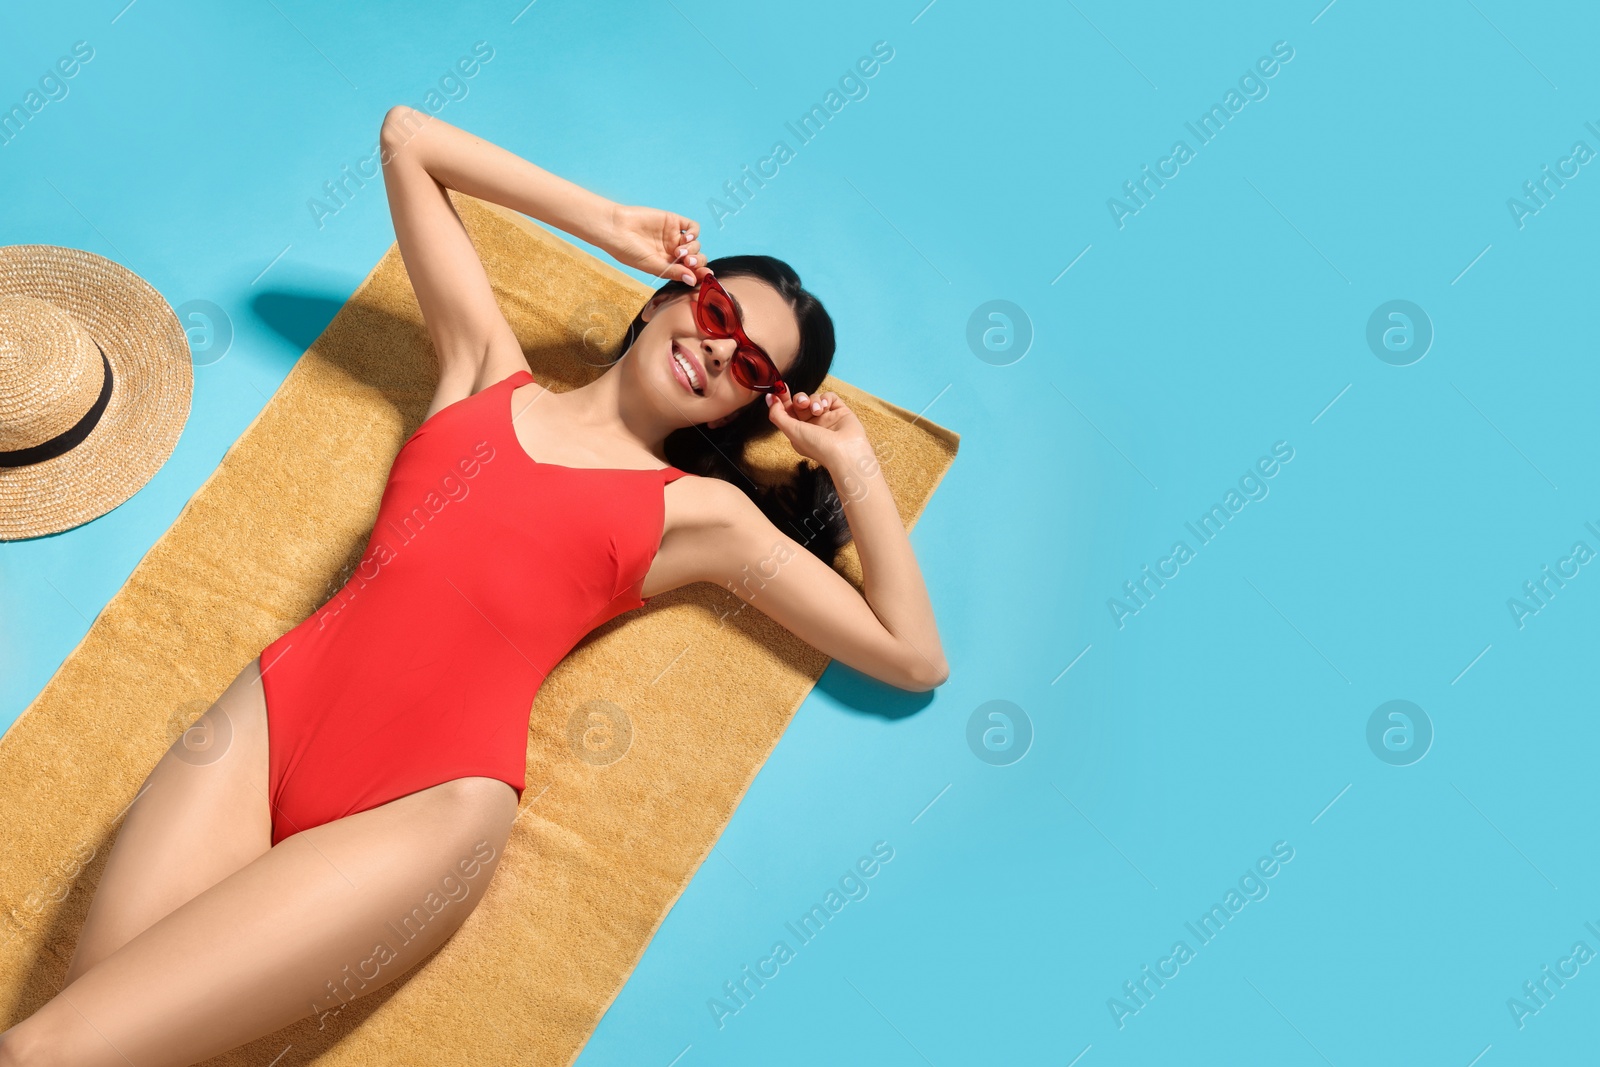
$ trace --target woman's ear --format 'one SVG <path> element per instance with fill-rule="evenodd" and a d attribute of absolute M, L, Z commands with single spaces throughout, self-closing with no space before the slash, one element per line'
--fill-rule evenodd
<path fill-rule="evenodd" d="M 653 295 L 640 312 L 640 316 L 644 321 L 648 322 L 658 308 L 670 298 L 669 294 L 659 293 Z"/>

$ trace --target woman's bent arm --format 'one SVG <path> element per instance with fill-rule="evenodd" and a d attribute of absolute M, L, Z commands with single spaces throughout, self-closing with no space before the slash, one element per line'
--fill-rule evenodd
<path fill-rule="evenodd" d="M 926 585 L 896 506 L 870 442 L 863 438 L 844 443 L 825 463 L 838 491 L 861 563 L 865 598 L 886 629 L 912 650 L 925 669 L 917 674 L 930 688 L 944 683 L 949 674 Z"/>
<path fill-rule="evenodd" d="M 672 586 L 698 580 L 720 584 L 824 654 L 885 683 L 910 691 L 928 691 L 944 683 L 950 675 L 926 587 L 897 509 L 870 445 L 863 438 L 860 444 L 834 451 L 824 462 L 838 490 L 862 565 L 865 595 L 857 592 L 840 574 L 771 522 L 742 490 L 720 479 L 695 479 L 696 511 L 705 518 L 668 537 L 676 542 L 666 556 L 683 562 L 666 572 Z"/>

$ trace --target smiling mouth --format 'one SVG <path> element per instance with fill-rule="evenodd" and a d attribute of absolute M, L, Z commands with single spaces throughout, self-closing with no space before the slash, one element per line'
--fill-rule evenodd
<path fill-rule="evenodd" d="M 700 372 L 694 362 L 675 340 L 672 346 L 672 359 L 690 390 L 700 396 L 704 396 L 704 382 Z"/>

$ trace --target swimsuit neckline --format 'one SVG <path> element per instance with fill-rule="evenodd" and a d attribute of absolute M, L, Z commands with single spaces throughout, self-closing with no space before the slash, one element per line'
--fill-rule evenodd
<path fill-rule="evenodd" d="M 580 472 L 666 474 L 671 472 L 686 473 L 672 465 L 659 468 L 581 467 L 577 467 L 538 460 L 529 454 L 522 446 L 515 432 L 514 414 L 511 410 L 511 397 L 518 386 L 514 385 L 507 391 L 507 400 L 505 404 L 506 426 L 516 450 L 533 466 Z M 531 373 L 525 370 L 519 370 L 502 380 L 508 383 L 519 377 L 524 377 L 528 382 L 537 384 Z"/>
<path fill-rule="evenodd" d="M 550 468 L 573 472 L 661 474 L 664 478 L 673 473 L 684 475 L 688 473 L 671 465 L 661 468 L 648 469 L 643 468 L 577 467 L 540 461 L 528 454 L 516 437 L 511 396 L 517 386 L 513 385 L 507 392 L 503 410 L 505 415 L 504 428 L 510 439 L 509 446 L 526 459 L 531 468 Z M 659 554 L 666 535 L 665 490 L 669 482 L 663 481 L 660 494 L 653 494 L 660 507 L 660 520 L 654 548 L 644 572 L 627 590 L 642 608 L 653 598 L 642 596 L 642 587 Z M 536 382 L 529 371 L 519 370 L 502 381 L 508 383 L 519 377 L 525 378 L 527 382 Z"/>

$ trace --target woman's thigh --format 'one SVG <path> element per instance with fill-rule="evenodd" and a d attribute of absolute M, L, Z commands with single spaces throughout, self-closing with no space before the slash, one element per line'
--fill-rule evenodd
<path fill-rule="evenodd" d="M 270 846 L 270 812 L 267 795 L 268 761 L 266 709 L 258 662 L 253 658 L 205 713 L 165 752 L 128 810 L 97 887 L 64 984 L 68 984 L 163 917 L 266 852 Z"/>
<path fill-rule="evenodd" d="M 452 934 L 480 900 L 502 854 L 516 814 L 517 796 L 509 785 L 489 778 L 461 778 L 294 835 L 171 912 L 83 975 L 18 1027 L 23 1048 L 46 1049 L 74 1064 L 187 1064 L 231 1049 L 309 1015 L 337 1010 L 344 1003 L 379 989 L 422 960 Z"/>

